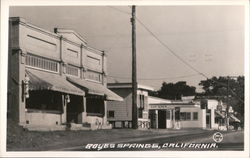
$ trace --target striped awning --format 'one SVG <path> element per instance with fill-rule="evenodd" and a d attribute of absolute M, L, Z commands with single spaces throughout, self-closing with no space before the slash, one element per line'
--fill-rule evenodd
<path fill-rule="evenodd" d="M 230 120 L 234 122 L 242 122 L 240 120 L 233 115 L 230 115 Z"/>
<path fill-rule="evenodd" d="M 97 95 L 107 96 L 106 97 L 107 100 L 116 101 L 123 101 L 123 98 L 118 95 L 107 88 L 101 84 L 96 83 L 83 80 L 78 78 L 68 77 L 67 76 L 67 80 L 72 83 L 86 91 L 87 91 L 88 94 Z"/>
<path fill-rule="evenodd" d="M 224 114 L 219 111 L 215 110 L 216 115 L 222 117 L 220 118 L 225 118 L 225 114 Z"/>
<path fill-rule="evenodd" d="M 86 93 L 74 85 L 73 85 L 60 75 L 53 73 L 47 72 L 31 69 L 26 69 L 26 73 L 29 78 L 29 90 L 49 90 L 61 92 L 71 94 L 79 95 L 83 95 Z"/>

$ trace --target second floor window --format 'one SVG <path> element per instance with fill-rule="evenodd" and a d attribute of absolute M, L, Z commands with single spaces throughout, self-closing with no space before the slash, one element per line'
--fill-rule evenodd
<path fill-rule="evenodd" d="M 143 95 L 138 95 L 138 98 L 137 103 L 139 108 L 144 109 L 145 105 L 145 96 Z"/>
<path fill-rule="evenodd" d="M 26 65 L 32 67 L 45 70 L 56 72 L 58 72 L 58 62 L 45 58 L 30 54 L 27 54 L 26 59 Z"/>
<path fill-rule="evenodd" d="M 71 65 L 67 65 L 66 68 L 66 74 L 72 75 L 78 77 L 79 77 L 79 68 L 76 67 Z"/>
<path fill-rule="evenodd" d="M 87 79 L 98 82 L 102 82 L 102 74 L 97 72 L 91 71 L 87 71 L 86 74 L 86 79 Z"/>

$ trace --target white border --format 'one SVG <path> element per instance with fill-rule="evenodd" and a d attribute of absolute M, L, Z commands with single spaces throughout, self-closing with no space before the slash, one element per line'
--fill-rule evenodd
<path fill-rule="evenodd" d="M 157 0 L 153 1 L 141 0 L 133 0 L 127 1 L 123 0 L 111 1 L 103 0 L 97 1 L 85 0 L 1 0 L 1 35 L 0 74 L 0 98 L 1 102 L 0 107 L 0 114 L 1 118 L 0 125 L 0 141 L 1 150 L 0 157 L 37 157 L 35 156 L 44 157 L 111 157 L 116 157 L 120 156 L 133 157 L 197 157 L 228 157 L 249 157 L 249 98 L 249 4 L 248 0 L 233 0 L 229 1 L 225 0 L 217 1 L 213 0 L 207 1 L 197 1 L 177 0 L 161 1 Z M 24 6 L 39 6 L 43 5 L 58 6 L 68 5 L 73 6 L 78 5 L 103 5 L 115 5 L 119 6 L 124 5 L 133 5 L 176 5 L 174 6 L 182 5 L 241 5 L 245 6 L 245 81 L 245 133 L 244 137 L 245 145 L 245 150 L 243 151 L 184 151 L 174 151 L 144 152 L 129 151 L 123 152 L 6 152 L 6 119 L 7 107 L 6 109 L 7 101 L 7 63 L 8 41 L 7 39 L 8 35 L 8 20 L 9 6 L 13 5 Z"/>

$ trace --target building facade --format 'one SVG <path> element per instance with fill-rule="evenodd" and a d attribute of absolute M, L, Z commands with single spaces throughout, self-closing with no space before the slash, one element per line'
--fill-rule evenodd
<path fill-rule="evenodd" d="M 108 110 L 108 121 L 112 124 L 113 128 L 132 128 L 132 84 L 130 83 L 108 83 L 108 88 L 120 96 L 125 100 L 121 102 L 116 101 L 110 102 L 109 101 L 107 106 Z M 138 128 L 141 129 L 145 129 L 149 128 L 150 124 L 149 113 L 148 107 L 149 109 L 148 98 L 148 91 L 153 91 L 153 88 L 148 86 L 138 84 L 137 87 L 138 87 L 137 94 L 137 102 L 138 122 Z"/>
<path fill-rule="evenodd" d="M 153 91 L 154 89 L 144 85 L 139 84 L 137 93 L 138 127 L 140 129 L 172 129 L 195 128 L 221 130 L 226 130 L 225 117 L 225 105 L 220 101 L 213 99 L 205 99 L 195 100 L 194 97 L 183 97 L 182 100 L 171 100 L 159 98 L 157 97 L 149 96 L 149 91 Z M 131 83 L 108 83 L 108 88 L 119 95 L 124 98 L 124 102 L 108 102 L 108 120 L 114 128 L 131 128 L 132 116 L 132 98 Z M 231 121 L 240 121 L 232 115 L 230 115 Z"/>
<path fill-rule="evenodd" d="M 166 129 L 171 128 L 175 129 L 188 128 L 205 128 L 204 121 L 203 117 L 204 117 L 205 110 L 202 110 L 199 105 L 192 102 L 178 101 L 168 100 L 154 97 L 150 97 L 149 102 L 149 108 L 151 116 L 151 128 L 157 128 Z"/>
<path fill-rule="evenodd" d="M 54 33 L 50 32 L 28 23 L 23 19 L 18 17 L 14 17 L 9 19 L 9 38 L 8 89 L 8 116 L 15 120 L 18 124 L 31 130 L 62 130 L 71 127 L 71 129 L 88 129 L 109 128 L 111 127 L 107 120 L 107 106 L 106 101 L 110 100 L 122 101 L 123 99 L 111 91 L 106 88 L 107 84 L 106 73 L 107 75 L 107 57 L 103 51 L 88 46 L 86 40 L 77 33 L 72 30 L 54 28 Z"/>
<path fill-rule="evenodd" d="M 215 99 L 207 99 L 195 100 L 195 99 L 187 101 L 188 100 L 182 100 L 178 101 L 174 100 L 167 100 L 149 96 L 149 115 L 151 119 L 151 128 L 172 128 L 176 129 L 187 128 L 200 128 L 204 129 L 223 130 L 227 130 L 226 123 L 226 105 L 222 102 Z M 229 113 L 228 116 L 230 124 L 240 122 L 240 120 L 235 117 L 233 113 Z M 229 128 L 233 128 L 232 126 Z"/>

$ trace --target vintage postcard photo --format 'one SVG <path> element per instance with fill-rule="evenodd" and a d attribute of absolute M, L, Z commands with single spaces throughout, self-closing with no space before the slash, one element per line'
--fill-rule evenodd
<path fill-rule="evenodd" d="M 64 1 L 65 5 L 59 1 L 43 2 L 8 1 L 4 0 L 1 21 L 1 118 L 1 156 L 5 157 L 22 156 L 64 156 L 93 156 L 99 157 L 104 156 L 153 157 L 248 157 L 249 151 L 249 49 L 249 24 L 249 6 L 246 1 L 217 3 L 179 2 L 173 3 L 135 2 L 129 1 L 122 4 L 100 1 L 100 3 Z"/>

